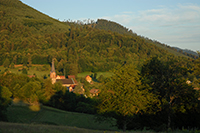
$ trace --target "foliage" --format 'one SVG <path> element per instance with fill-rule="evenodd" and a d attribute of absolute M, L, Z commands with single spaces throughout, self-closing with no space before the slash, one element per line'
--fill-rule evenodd
<path fill-rule="evenodd" d="M 41 85 L 39 81 L 31 81 L 27 83 L 21 88 L 20 87 L 19 94 L 20 94 L 19 97 L 20 98 L 23 100 L 24 100 L 29 103 L 37 103 L 39 102 L 39 98 L 41 94 Z"/>
<path fill-rule="evenodd" d="M 105 78 L 103 75 L 100 75 L 98 79 L 99 82 L 104 82 Z"/>
<path fill-rule="evenodd" d="M 95 99 L 85 98 L 84 96 L 80 95 L 67 91 L 65 92 L 61 91 L 57 91 L 51 98 L 49 101 L 48 105 L 56 108 L 68 111 L 72 111 L 91 114 L 95 114 L 96 112 L 96 111 L 95 107 L 97 103 L 96 103 Z"/>
<path fill-rule="evenodd" d="M 22 69 L 22 74 L 28 74 L 27 69 L 25 68 Z"/>
<path fill-rule="evenodd" d="M 5 68 L 9 68 L 10 62 L 8 58 L 6 58 L 6 59 L 3 64 L 3 65 Z"/>
<path fill-rule="evenodd" d="M 12 94 L 7 87 L 4 87 L 0 86 L 0 121 L 6 121 L 7 119 L 6 115 L 6 111 L 8 106 L 11 102 L 10 96 L 11 98 Z"/>
<path fill-rule="evenodd" d="M 107 71 L 114 67 L 123 64 L 125 60 L 128 63 L 134 63 L 140 68 L 144 60 L 154 55 L 165 57 L 166 56 L 173 56 L 163 48 L 157 47 L 153 41 L 147 41 L 146 39 L 135 34 L 126 28 L 116 23 L 104 20 L 98 20 L 97 24 L 87 25 L 83 25 L 78 23 L 60 22 L 45 15 L 16 0 L 14 0 L 9 3 L 5 1 L 1 1 L 1 8 L 3 13 L 0 26 L 2 30 L 0 37 L 0 66 L 4 63 L 6 59 L 15 64 L 22 64 L 26 65 L 39 64 L 51 64 L 52 58 L 56 58 L 58 62 L 56 69 L 60 75 L 66 75 L 71 74 L 75 75 L 80 72 L 90 71 L 94 72 L 103 71 Z M 189 62 L 186 58 L 182 60 Z M 110 31 L 104 30 L 105 29 L 109 29 L 110 26 Z"/>
<path fill-rule="evenodd" d="M 102 92 L 100 98 L 100 105 L 98 105 L 99 113 L 107 116 L 108 117 L 112 117 L 122 122 L 124 132 L 126 129 L 126 127 L 129 121 L 129 118 L 142 112 L 146 112 L 147 107 L 152 103 L 157 101 L 156 100 L 156 99 L 152 94 L 148 93 L 148 88 L 143 88 L 138 72 L 133 66 L 128 66 L 126 65 L 119 69 L 114 71 L 114 76 L 111 77 L 110 81 L 106 82 L 102 89 Z"/>
<path fill-rule="evenodd" d="M 152 88 L 151 92 L 157 95 L 160 101 L 162 109 L 161 108 L 160 113 L 165 113 L 166 117 L 165 118 L 168 124 L 168 129 L 172 127 L 172 123 L 175 124 L 179 124 L 171 122 L 173 114 L 177 114 L 181 113 L 186 114 L 192 111 L 196 112 L 198 107 L 199 102 L 198 101 L 199 94 L 194 89 L 191 85 L 186 83 L 185 77 L 188 70 L 180 65 L 181 62 L 177 60 L 173 59 L 169 59 L 167 62 L 159 60 L 157 57 L 155 57 L 145 63 L 142 68 L 142 76 L 144 77 L 143 82 L 149 83 L 147 84 L 152 87 Z"/>
<path fill-rule="evenodd" d="M 44 89 L 42 90 L 43 94 L 42 93 L 43 97 L 42 95 L 42 101 L 43 103 L 47 103 L 50 99 L 55 93 L 56 91 L 52 83 L 52 80 L 49 78 L 44 80 L 44 86 L 43 84 Z"/>

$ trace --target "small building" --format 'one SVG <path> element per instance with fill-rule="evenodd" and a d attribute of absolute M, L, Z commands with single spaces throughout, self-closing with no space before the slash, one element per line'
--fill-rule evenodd
<path fill-rule="evenodd" d="M 68 78 L 71 79 L 72 78 L 74 80 L 75 84 L 78 84 L 77 79 L 76 81 L 75 75 L 68 75 Z"/>
<path fill-rule="evenodd" d="M 65 76 L 61 76 L 57 75 L 56 78 L 57 79 L 65 79 Z"/>
<path fill-rule="evenodd" d="M 26 75 L 30 78 L 34 78 L 36 76 L 34 75 Z"/>
<path fill-rule="evenodd" d="M 91 83 L 92 81 L 92 79 L 88 74 L 85 78 L 87 82 Z"/>
<path fill-rule="evenodd" d="M 91 89 L 90 92 L 90 96 L 95 97 L 96 95 L 97 97 L 100 92 L 99 89 Z"/>

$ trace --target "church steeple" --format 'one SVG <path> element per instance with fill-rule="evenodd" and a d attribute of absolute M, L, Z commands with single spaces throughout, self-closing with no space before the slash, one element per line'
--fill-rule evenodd
<path fill-rule="evenodd" d="M 55 72 L 54 59 L 52 59 L 52 62 L 51 73 L 54 72 Z"/>
<path fill-rule="evenodd" d="M 52 58 L 52 65 L 50 73 L 50 78 L 52 79 L 52 83 L 53 85 L 56 81 L 56 75 L 54 63 L 54 60 Z"/>

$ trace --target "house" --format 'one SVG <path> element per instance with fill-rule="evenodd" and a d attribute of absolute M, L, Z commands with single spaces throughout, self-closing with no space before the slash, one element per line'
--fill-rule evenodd
<path fill-rule="evenodd" d="M 56 78 L 57 79 L 65 79 L 65 76 L 61 76 L 57 75 Z"/>
<path fill-rule="evenodd" d="M 91 89 L 90 91 L 90 95 L 91 97 L 98 96 L 99 92 L 100 93 L 99 89 Z"/>
<path fill-rule="evenodd" d="M 85 78 L 87 82 L 91 83 L 92 81 L 92 79 L 88 74 Z"/>
<path fill-rule="evenodd" d="M 75 84 L 78 84 L 77 79 L 76 81 L 75 75 L 68 75 L 69 80 L 71 78 L 74 80 Z"/>
<path fill-rule="evenodd" d="M 63 85 L 61 86 L 65 86 L 70 92 L 73 91 L 73 90 L 77 84 L 73 81 L 76 79 L 71 78 L 67 78 L 66 80 L 65 76 L 61 76 L 57 75 L 56 77 L 56 73 L 54 64 L 54 60 L 52 58 L 52 65 L 50 73 L 50 77 L 52 80 L 52 84 L 56 84 L 54 83 L 59 82 Z"/>
<path fill-rule="evenodd" d="M 30 78 L 36 77 L 35 76 L 35 75 L 26 75 Z"/>
<path fill-rule="evenodd" d="M 186 81 L 187 84 L 191 84 L 192 82 L 189 80 Z"/>

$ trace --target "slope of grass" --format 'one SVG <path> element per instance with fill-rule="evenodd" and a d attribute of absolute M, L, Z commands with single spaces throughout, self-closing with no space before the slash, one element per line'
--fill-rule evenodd
<path fill-rule="evenodd" d="M 12 123 L 0 122 L 0 132 L 3 133 L 117 133 L 119 132 L 111 131 L 103 131 L 87 129 L 79 128 L 75 127 L 63 126 L 47 125 L 41 124 L 26 124 L 16 123 Z"/>
<path fill-rule="evenodd" d="M 27 106 L 11 105 L 8 109 L 7 115 L 8 119 L 9 122 L 16 123 L 38 124 L 54 125 L 67 126 L 83 128 L 89 129 L 102 130 L 117 130 L 117 128 L 115 127 L 111 127 L 109 122 L 100 123 L 96 122 L 94 118 L 94 115 L 85 114 L 83 113 L 69 112 L 60 110 L 45 106 L 41 106 L 39 111 L 33 111 Z"/>
<path fill-rule="evenodd" d="M 0 122 L 0 132 L 3 133 L 122 133 L 122 131 L 107 131 L 94 130 L 81 128 L 65 126 L 56 126 L 52 125 L 36 124 L 28 124 L 14 123 Z M 155 133 L 152 131 L 144 130 L 142 131 L 127 131 L 127 133 Z M 181 133 L 184 131 L 175 131 L 173 132 L 168 132 L 171 133 Z M 186 130 L 183 132 L 191 132 L 187 130 Z"/>
<path fill-rule="evenodd" d="M 63 23 L 44 14 L 40 12 L 25 4 L 18 0 L 1 0 L 0 3 L 1 10 L 0 11 L 2 11 L 2 15 L 4 19 L 4 21 L 7 20 L 11 22 L 21 23 L 22 24 L 29 27 L 36 28 L 35 32 L 45 33 L 48 32 L 48 33 L 55 32 L 64 32 L 69 29 L 69 26 L 64 23 Z M 38 28 L 40 29 L 37 29 Z"/>
<path fill-rule="evenodd" d="M 27 73 L 28 71 L 27 75 L 32 75 L 36 74 L 37 77 L 40 78 L 44 76 L 44 75 L 48 76 L 50 72 L 50 68 L 49 70 L 41 71 L 39 71 L 35 68 L 39 66 L 40 67 L 42 66 L 40 65 L 33 65 L 31 68 L 30 66 L 28 70 Z M 17 74 L 23 74 L 21 73 L 23 72 L 18 70 L 23 68 L 23 66 L 21 65 L 16 65 L 18 66 L 14 66 L 16 67 L 12 69 L 10 68 L 6 68 L 2 66 L 0 66 L 0 73 L 3 73 L 6 69 L 11 72 Z"/>
<path fill-rule="evenodd" d="M 28 74 L 26 75 L 32 75 L 36 74 L 38 78 L 39 77 L 40 78 L 44 76 L 44 75 L 48 76 L 50 72 L 50 67 L 49 65 L 49 70 L 41 71 L 36 70 L 36 67 L 41 67 L 44 65 L 34 65 L 33 63 L 32 67 L 29 67 Z M 21 74 L 22 72 L 18 70 L 23 68 L 23 66 L 21 65 L 15 65 L 15 68 L 11 69 L 11 68 L 6 68 L 2 66 L 0 66 L 0 73 L 4 72 L 6 69 L 8 69 L 8 71 L 9 71 L 16 74 Z M 97 80 L 99 76 L 102 75 L 106 78 L 109 77 L 113 76 L 112 75 L 112 73 L 110 72 L 97 72 Z M 86 75 L 91 75 L 91 74 L 95 75 L 94 74 L 93 72 L 81 72 L 83 73 L 78 73 L 77 76 L 79 78 L 85 78 Z"/>

